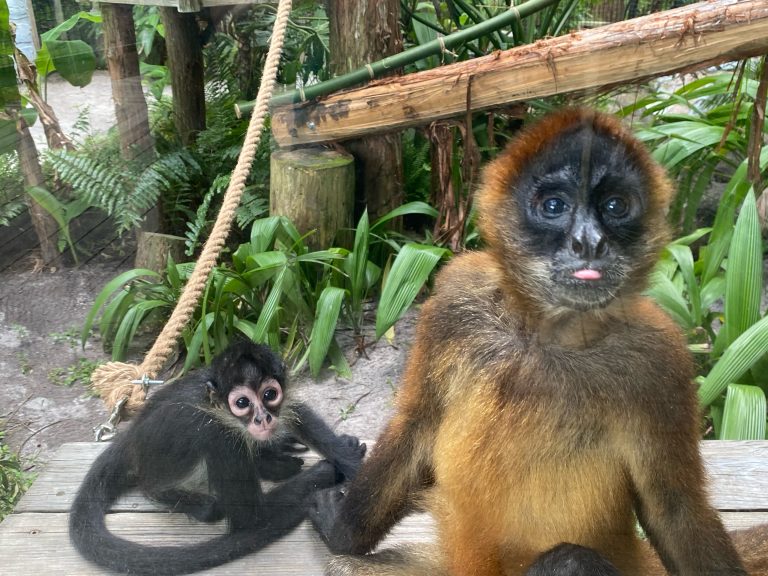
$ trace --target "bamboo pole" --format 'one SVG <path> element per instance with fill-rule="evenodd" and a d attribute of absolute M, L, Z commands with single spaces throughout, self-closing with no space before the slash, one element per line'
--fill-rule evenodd
<path fill-rule="evenodd" d="M 539 11 L 559 1 L 560 0 L 530 0 L 481 23 L 388 57 L 327 81 L 299 90 L 273 97 L 270 102 L 271 107 L 306 101 L 366 82 L 433 55 L 438 55 L 498 30 Z M 243 103 L 238 105 L 241 113 L 249 112 L 253 103 Z"/>
<path fill-rule="evenodd" d="M 396 130 L 466 113 L 468 100 L 473 110 L 493 108 L 528 99 L 578 91 L 597 90 L 690 69 L 768 53 L 768 0 L 712 0 L 590 30 L 577 32 L 486 56 L 414 74 L 381 80 L 364 87 L 336 93 L 321 100 L 274 108 L 272 118 L 273 135 L 280 146 L 339 140 Z"/>

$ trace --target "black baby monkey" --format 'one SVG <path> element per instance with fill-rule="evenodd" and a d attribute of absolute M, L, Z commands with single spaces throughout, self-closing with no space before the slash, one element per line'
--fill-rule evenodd
<path fill-rule="evenodd" d="M 315 491 L 354 477 L 366 450 L 356 437 L 338 436 L 305 404 L 285 402 L 286 377 L 283 362 L 266 346 L 243 341 L 233 344 L 217 357 L 209 368 L 198 370 L 152 395 L 130 428 L 106 449 L 95 462 L 81 486 L 72 507 L 69 526 L 72 543 L 85 558 L 114 571 L 133 574 L 183 574 L 217 566 L 260 549 L 290 532 L 306 517 L 309 498 Z M 226 519 L 229 533 L 194 546 L 146 546 L 112 535 L 105 526 L 105 514 L 119 495 L 136 486 L 152 499 L 206 523 Z M 301 461 L 284 448 L 296 438 L 327 458 L 302 471 Z M 204 491 L 191 491 L 184 484 L 204 470 L 208 488 Z M 265 494 L 259 480 L 285 481 Z"/>

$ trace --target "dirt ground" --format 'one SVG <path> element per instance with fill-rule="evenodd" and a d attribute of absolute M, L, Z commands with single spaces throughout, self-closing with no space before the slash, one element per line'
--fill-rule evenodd
<path fill-rule="evenodd" d="M 37 270 L 35 258 L 28 252 L 34 239 L 26 223 L 22 222 L 13 227 L 0 228 L 0 345 L 0 424 L 7 432 L 5 440 L 12 449 L 20 451 L 31 470 L 39 470 L 59 445 L 66 442 L 93 440 L 93 427 L 107 420 L 108 414 L 101 400 L 92 397 L 82 381 L 68 387 L 62 382 L 83 363 L 108 361 L 96 337 L 89 338 L 83 350 L 79 343 L 79 333 L 95 297 L 109 280 L 133 266 L 130 240 L 118 240 L 105 247 L 84 239 L 85 265 L 57 270 Z M 347 355 L 353 364 L 353 379 L 341 379 L 328 370 L 318 382 L 306 376 L 294 379 L 295 394 L 305 399 L 339 431 L 370 439 L 375 438 L 391 414 L 393 396 L 413 330 L 415 314 L 411 313 L 396 326 L 396 337 L 393 343 L 380 342 L 367 350 L 368 357 L 357 358 L 350 342 Z M 69 131 L 85 106 L 92 130 L 105 129 L 115 121 L 108 75 L 96 72 L 93 83 L 84 89 L 74 88 L 65 83 L 55 81 L 49 88 L 49 96 L 65 132 Z M 98 225 L 109 230 L 109 223 L 102 220 L 86 226 L 89 232 Z M 39 146 L 44 144 L 41 132 L 35 136 Z"/>

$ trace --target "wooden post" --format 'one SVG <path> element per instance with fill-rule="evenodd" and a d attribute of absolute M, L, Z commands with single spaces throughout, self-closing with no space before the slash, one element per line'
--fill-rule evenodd
<path fill-rule="evenodd" d="M 39 241 L 43 265 L 47 267 L 61 267 L 61 257 L 57 247 L 58 241 L 58 226 L 53 217 L 27 194 L 25 195 L 32 223 Z M 26 122 L 20 113 L 17 118 L 17 131 L 18 135 L 17 148 L 20 170 L 23 177 L 25 186 L 45 186 L 45 180 L 39 160 L 37 149 Z"/>
<path fill-rule="evenodd" d="M 198 26 L 194 13 L 181 13 L 173 7 L 161 7 L 161 14 L 165 29 L 165 36 L 173 93 L 173 105 L 174 123 L 182 144 L 186 146 L 194 142 L 198 133 L 206 128 L 205 118 L 204 73 L 203 57 L 198 32 Z"/>
<path fill-rule="evenodd" d="M 307 242 L 313 249 L 327 248 L 332 245 L 337 232 L 342 229 L 352 227 L 352 209 L 354 202 L 354 161 L 351 155 L 328 149 L 311 148 L 288 151 L 276 151 L 271 154 L 270 214 L 288 216 L 302 235 L 316 229 L 315 234 L 308 237 Z"/>
<path fill-rule="evenodd" d="M 140 231 L 138 235 L 138 242 L 134 265 L 137 268 L 145 268 L 156 271 L 161 274 L 165 274 L 169 256 L 177 263 L 184 261 L 184 255 L 185 239 L 181 237 L 151 232 Z"/>
<path fill-rule="evenodd" d="M 149 128 L 148 113 L 141 82 L 134 24 L 132 16 L 132 6 L 119 4 L 101 4 L 106 57 L 111 78 L 113 97 L 122 153 L 128 158 L 149 161 L 154 157 L 154 147 Z"/>
<path fill-rule="evenodd" d="M 342 74 L 401 51 L 403 46 L 399 23 L 400 7 L 399 0 L 360 0 L 352 2 L 341 0 L 330 0 L 327 4 L 329 20 L 329 41 L 331 53 L 331 71 L 335 74 Z M 385 134 L 371 137 L 366 136 L 345 144 L 357 162 L 357 191 L 363 208 L 367 207 L 372 220 L 385 214 L 403 203 L 403 180 L 402 147 L 400 134 Z"/>
<path fill-rule="evenodd" d="M 105 54 L 110 74 L 121 151 L 125 158 L 137 160 L 144 164 L 149 164 L 154 158 L 154 144 L 149 127 L 147 106 L 142 87 L 134 24 L 131 5 L 115 4 L 100 4 L 101 9 L 105 44 Z M 141 225 L 141 230 L 157 232 L 161 227 L 159 206 L 155 206 L 147 212 Z"/>

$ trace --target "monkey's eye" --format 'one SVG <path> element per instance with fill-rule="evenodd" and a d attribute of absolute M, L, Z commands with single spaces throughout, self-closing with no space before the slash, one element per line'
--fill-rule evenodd
<path fill-rule="evenodd" d="M 235 401 L 235 405 L 240 409 L 245 409 L 249 407 L 251 403 L 249 399 L 248 398 L 243 396 L 239 398 Z"/>
<path fill-rule="evenodd" d="M 544 200 L 541 205 L 544 216 L 548 218 L 556 218 L 568 210 L 568 204 L 561 199 L 556 197 L 551 197 Z"/>
<path fill-rule="evenodd" d="M 623 198 L 617 197 L 611 197 L 603 203 L 603 209 L 604 213 L 614 218 L 621 218 L 627 215 L 629 211 L 629 205 Z"/>
<path fill-rule="evenodd" d="M 264 391 L 263 398 L 264 402 L 267 403 L 274 402 L 279 397 L 277 390 L 273 388 L 270 388 Z"/>

